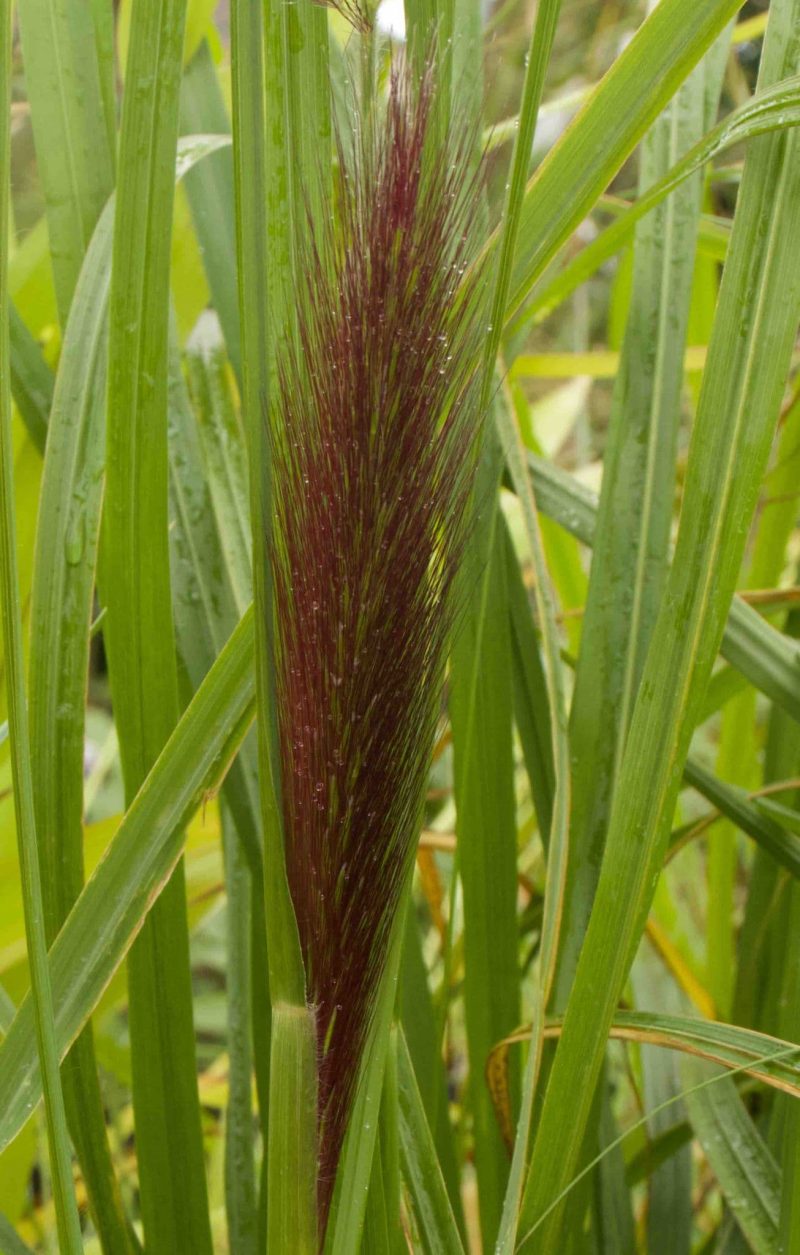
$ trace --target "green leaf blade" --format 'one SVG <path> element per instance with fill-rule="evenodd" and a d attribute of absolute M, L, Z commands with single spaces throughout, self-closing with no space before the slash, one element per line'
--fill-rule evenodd
<path fill-rule="evenodd" d="M 573 1106 L 573 1118 L 566 1127 L 561 1114 L 577 1068 L 594 1080 L 601 1066 L 608 1026 L 646 916 L 690 737 L 727 614 L 743 552 L 743 536 L 752 515 L 779 408 L 800 306 L 800 268 L 788 241 L 800 227 L 796 217 L 800 192 L 794 136 L 758 140 L 747 157 L 750 173 L 743 182 L 689 459 L 689 470 L 675 558 L 650 647 L 621 772 L 595 904 L 567 1010 L 567 1021 L 551 1073 L 524 1203 L 524 1227 L 530 1229 L 573 1173 L 590 1104 L 585 1091 Z M 767 40 L 763 75 L 779 78 L 796 50 L 781 28 L 792 7 L 779 4 L 771 14 L 772 41 Z M 538 1241 L 554 1242 L 563 1210 L 561 1203 L 546 1219 Z M 778 304 L 770 296 L 779 289 L 782 295 Z"/>
<path fill-rule="evenodd" d="M 133 7 L 120 144 L 120 177 L 116 202 L 109 326 L 107 458 L 103 530 L 103 593 L 108 612 L 104 629 L 127 798 L 131 801 L 168 739 L 178 718 L 178 687 L 169 570 L 167 494 L 168 490 L 167 427 L 169 261 L 185 14 L 183 0 L 147 0 Z M 139 1158 L 142 1215 L 147 1245 L 166 1252 L 186 1243 L 200 1253 L 212 1249 L 195 1059 L 184 874 L 180 862 L 143 927 L 129 958 L 129 994 L 134 1105 Z"/>

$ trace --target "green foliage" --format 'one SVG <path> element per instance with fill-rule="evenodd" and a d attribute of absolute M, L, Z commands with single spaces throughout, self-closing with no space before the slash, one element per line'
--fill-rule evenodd
<path fill-rule="evenodd" d="M 273 650 L 276 608 L 270 563 L 274 506 L 270 415 L 284 345 L 298 342 L 298 250 L 338 208 L 334 170 L 353 133 L 381 126 L 391 64 L 405 54 L 367 4 L 333 3 L 231 0 L 230 25 L 203 0 L 21 0 L 0 4 L 0 223 L 0 569 L 4 638 L 0 743 L 0 1251 L 60 1251 L 396 1255 L 401 1252 L 794 1251 L 800 1239 L 800 805 L 798 546 L 800 220 L 800 0 L 772 0 L 734 26 L 739 0 L 653 2 L 541 0 L 536 7 L 465 0 L 405 0 L 409 60 L 420 70 L 433 61 L 433 122 L 422 162 L 458 136 L 477 168 L 481 133 L 490 136 L 472 228 L 487 301 L 473 356 L 485 421 L 441 699 L 414 875 L 403 880 L 324 1233 L 318 1232 L 318 1040 L 286 871 Z"/>

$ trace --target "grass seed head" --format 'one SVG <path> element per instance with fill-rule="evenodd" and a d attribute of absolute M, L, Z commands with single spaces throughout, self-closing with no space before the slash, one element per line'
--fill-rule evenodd
<path fill-rule="evenodd" d="M 414 82 L 407 68 L 393 66 L 384 118 L 357 131 L 351 158 L 340 145 L 336 221 L 307 236 L 298 265 L 299 333 L 282 346 L 274 421 L 276 660 L 288 876 L 306 965 L 308 999 L 317 1014 L 319 1062 L 320 1213 L 324 1224 L 393 924 L 414 851 L 435 726 L 447 638 L 452 622 L 452 587 L 464 543 L 479 425 L 475 370 L 482 331 L 478 278 L 469 279 L 482 177 L 470 135 L 437 136 L 433 71 Z"/>

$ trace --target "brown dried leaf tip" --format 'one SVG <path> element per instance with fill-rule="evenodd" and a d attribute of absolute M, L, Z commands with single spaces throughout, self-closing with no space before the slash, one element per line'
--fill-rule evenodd
<path fill-rule="evenodd" d="M 308 999 L 317 1011 L 319 1060 L 320 1219 L 323 1232 L 362 1055 L 403 887 L 412 865 L 439 704 L 446 645 L 452 621 L 452 586 L 464 544 L 479 426 L 475 369 L 483 327 L 476 280 L 468 278 L 483 173 L 471 158 L 472 139 L 433 126 L 435 105 L 431 73 L 418 82 L 394 66 L 384 119 L 356 134 L 353 159 L 340 150 L 336 222 L 305 247 L 298 264 L 299 337 L 280 352 L 273 426 L 275 509 L 276 668 L 288 874 L 307 972 Z"/>
<path fill-rule="evenodd" d="M 342 15 L 351 25 L 357 31 L 362 34 L 368 34 L 372 29 L 372 20 L 365 6 L 357 0 L 313 0 L 323 7 L 329 7 L 334 9 Z"/>

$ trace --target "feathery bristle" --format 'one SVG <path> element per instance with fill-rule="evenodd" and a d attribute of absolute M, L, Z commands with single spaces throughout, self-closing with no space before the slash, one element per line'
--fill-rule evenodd
<path fill-rule="evenodd" d="M 355 30 L 362 34 L 368 34 L 372 29 L 372 22 L 365 6 L 360 0 L 314 0 L 317 4 L 335 9 L 348 21 Z"/>
<path fill-rule="evenodd" d="M 320 1067 L 319 1113 L 321 1229 L 324 1223 L 393 923 L 415 846 L 439 702 L 446 643 L 452 620 L 451 588 L 464 542 L 478 427 L 474 362 L 479 359 L 478 284 L 461 279 L 474 255 L 472 243 L 482 175 L 470 158 L 473 137 L 436 139 L 432 73 L 418 83 L 394 67 L 385 118 L 356 137 L 352 161 L 340 152 L 336 223 L 305 245 L 298 269 L 299 336 L 279 354 L 278 398 L 274 410 L 276 666 L 288 874 L 306 967 L 308 1000 L 316 1008 Z"/>

